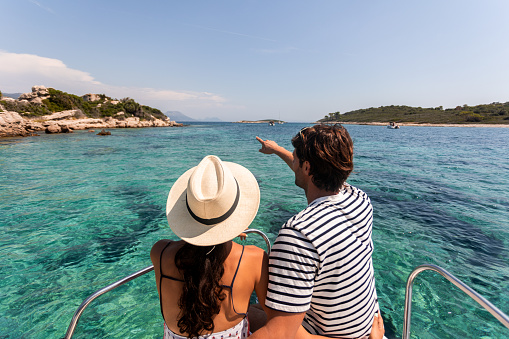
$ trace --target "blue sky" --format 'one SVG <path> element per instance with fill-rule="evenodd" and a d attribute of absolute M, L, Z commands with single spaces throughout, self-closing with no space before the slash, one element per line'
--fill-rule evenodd
<path fill-rule="evenodd" d="M 270 1 L 218 1 L 40 0 L 0 0 L 3 33 L 0 39 L 0 90 L 6 93 L 30 91 L 32 85 L 44 85 L 75 94 L 102 93 L 115 98 L 131 97 L 141 103 L 165 111 L 179 111 L 196 119 L 218 117 L 226 121 L 278 118 L 288 121 L 312 122 L 331 112 L 389 105 L 405 105 L 426 107 L 468 105 L 509 101 L 509 0 L 394 0 L 366 1 L 362 0 Z"/>

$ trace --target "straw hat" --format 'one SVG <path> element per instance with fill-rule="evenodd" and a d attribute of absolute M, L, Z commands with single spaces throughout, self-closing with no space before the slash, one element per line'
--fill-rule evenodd
<path fill-rule="evenodd" d="M 169 192 L 166 210 L 167 219 L 171 229 L 178 237 L 187 242 L 199 246 L 207 246 L 219 244 L 231 240 L 237 236 L 249 226 L 256 215 L 259 207 L 260 195 L 258 184 L 253 174 L 243 166 L 230 162 L 223 162 L 216 156 L 208 155 L 198 165 L 185 172 L 174 184 Z"/>

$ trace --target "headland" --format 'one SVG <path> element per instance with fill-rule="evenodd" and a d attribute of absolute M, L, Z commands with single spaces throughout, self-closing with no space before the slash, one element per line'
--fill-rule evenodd
<path fill-rule="evenodd" d="M 421 127 L 478 127 L 505 128 L 509 128 L 509 124 L 475 124 L 471 123 L 467 124 L 441 123 L 442 124 L 434 123 L 412 123 L 398 122 L 396 125 L 406 127 L 406 126 Z M 390 122 L 357 122 L 347 121 L 349 122 L 341 121 L 328 121 L 326 122 L 318 121 L 315 123 L 320 124 L 322 123 L 327 124 L 331 124 L 354 125 L 364 125 L 381 126 L 386 127 Z"/>
<path fill-rule="evenodd" d="M 0 137 L 16 137 L 37 136 L 39 132 L 50 134 L 61 133 L 71 133 L 75 130 L 154 127 L 180 127 L 184 125 L 172 121 L 159 110 L 136 103 L 133 99 L 127 98 L 120 100 L 112 99 L 104 95 L 88 94 L 80 97 L 42 86 L 32 86 L 32 93 L 23 93 L 16 99 L 5 97 L 0 97 Z"/>
<path fill-rule="evenodd" d="M 390 121 L 400 126 L 422 126 L 445 127 L 501 127 L 509 125 L 509 102 L 502 103 L 498 102 L 494 102 L 489 104 L 483 104 L 472 106 L 467 105 L 457 106 L 453 108 L 443 108 L 442 106 L 426 108 L 406 106 L 397 106 L 393 105 L 389 106 L 373 107 L 342 113 L 338 112 L 330 113 L 317 122 L 328 123 L 340 122 L 344 124 L 387 125 Z"/>

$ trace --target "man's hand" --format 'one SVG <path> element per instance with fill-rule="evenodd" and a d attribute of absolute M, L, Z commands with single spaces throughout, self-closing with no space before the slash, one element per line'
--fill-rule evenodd
<path fill-rule="evenodd" d="M 382 317 L 381 317 L 380 313 L 375 313 L 374 317 L 374 321 L 373 321 L 371 333 L 369 337 L 369 339 L 382 339 L 384 335 L 385 331 Z"/>
<path fill-rule="evenodd" d="M 279 146 L 275 141 L 269 140 L 264 140 L 257 136 L 256 139 L 262 144 L 261 149 L 258 151 L 265 154 L 275 154 L 279 156 L 293 171 L 293 154 L 287 150 L 283 147 Z"/>
<path fill-rule="evenodd" d="M 259 152 L 266 154 L 272 154 L 276 153 L 276 148 L 277 150 L 280 146 L 274 141 L 270 140 L 264 140 L 257 136 L 256 135 L 256 140 L 257 140 L 262 144 L 261 149 L 259 149 Z"/>

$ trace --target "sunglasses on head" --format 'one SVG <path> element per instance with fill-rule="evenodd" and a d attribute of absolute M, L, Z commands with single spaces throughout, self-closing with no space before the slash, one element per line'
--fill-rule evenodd
<path fill-rule="evenodd" d="M 299 131 L 299 135 L 302 141 L 304 141 L 304 138 L 302 132 L 306 130 L 307 129 L 312 128 L 308 126 L 303 128 Z"/>

